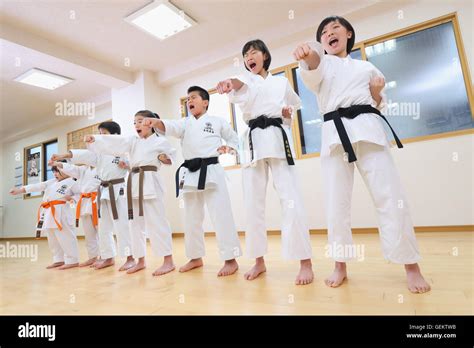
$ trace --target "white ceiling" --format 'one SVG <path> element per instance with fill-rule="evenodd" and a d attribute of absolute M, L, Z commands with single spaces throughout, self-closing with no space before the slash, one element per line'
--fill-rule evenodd
<path fill-rule="evenodd" d="M 155 71 L 158 83 L 165 85 L 179 80 L 188 74 L 233 56 L 239 52 L 243 41 L 250 38 L 261 37 L 273 48 L 283 45 L 288 38 L 313 32 L 317 23 L 325 16 L 336 13 L 342 15 L 353 14 L 382 5 L 378 0 L 339 1 L 321 0 L 171 0 L 173 4 L 187 13 L 198 25 L 166 40 L 160 41 L 125 22 L 125 17 L 151 2 L 144 0 L 96 0 L 86 1 L 72 0 L 54 1 L 40 0 L 22 1 L 0 0 L 0 94 L 1 108 L 0 139 L 7 139 L 6 135 L 12 133 L 12 129 L 50 120 L 55 103 L 64 99 L 72 101 L 85 101 L 110 92 L 110 88 L 119 88 L 133 82 L 134 73 L 141 70 Z M 33 66 L 74 78 L 73 83 L 52 91 L 24 85 L 11 80 Z M 294 14 L 294 20 L 288 19 L 290 9 Z M 21 60 L 21 66 L 14 65 L 18 56 Z M 124 66 L 124 59 L 129 59 L 130 66 Z"/>

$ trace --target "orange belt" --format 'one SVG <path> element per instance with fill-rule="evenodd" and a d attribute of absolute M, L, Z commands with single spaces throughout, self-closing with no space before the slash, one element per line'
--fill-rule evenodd
<path fill-rule="evenodd" d="M 80 197 L 77 204 L 76 213 L 76 227 L 79 227 L 79 220 L 81 212 L 81 207 L 82 199 L 85 198 L 90 198 L 92 202 L 92 216 L 93 224 L 96 228 L 98 224 L 98 217 L 97 202 L 96 197 L 97 199 L 97 192 L 95 191 L 96 192 L 81 193 Z"/>
<path fill-rule="evenodd" d="M 47 209 L 50 208 L 53 215 L 53 218 L 57 226 L 60 231 L 62 230 L 62 227 L 60 223 L 56 220 L 55 213 L 55 205 L 61 205 L 66 203 L 65 201 L 59 200 L 52 200 L 54 201 L 43 202 L 40 206 L 38 210 L 37 216 L 38 224 L 40 220 L 40 212 L 41 208 Z"/>

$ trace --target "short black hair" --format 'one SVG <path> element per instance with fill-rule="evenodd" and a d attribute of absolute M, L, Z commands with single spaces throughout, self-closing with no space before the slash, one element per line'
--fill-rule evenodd
<path fill-rule="evenodd" d="M 247 52 L 251 49 L 254 49 L 259 51 L 267 55 L 267 57 L 264 62 L 263 67 L 267 72 L 269 68 L 271 63 L 271 55 L 269 50 L 265 43 L 261 40 L 260 39 L 256 39 L 254 40 L 249 41 L 243 46 L 242 51 L 242 56 L 244 57 Z M 246 65 L 245 67 L 248 71 L 249 70 Z"/>
<path fill-rule="evenodd" d="M 149 110 L 140 110 L 134 115 L 137 116 L 142 116 L 146 118 L 155 118 L 160 119 L 160 116 L 156 113 L 153 112 Z M 155 131 L 153 127 L 152 129 L 152 133 L 155 133 Z"/>
<path fill-rule="evenodd" d="M 54 172 L 60 172 L 59 168 L 56 166 L 52 166 L 51 170 Z M 67 163 L 68 162 L 64 159 L 63 160 L 59 160 L 55 162 Z"/>
<path fill-rule="evenodd" d="M 121 134 L 121 128 L 119 124 L 113 121 L 107 121 L 100 123 L 98 127 L 100 129 L 105 129 L 111 134 Z"/>
<path fill-rule="evenodd" d="M 349 38 L 347 42 L 346 53 L 350 54 L 354 45 L 355 41 L 355 32 L 353 27 L 345 18 L 338 16 L 333 15 L 333 16 L 326 17 L 320 24 L 317 30 L 316 35 L 316 40 L 321 44 L 321 40 L 322 32 L 325 26 L 330 23 L 336 21 L 340 23 L 345 29 L 351 32 L 352 32 L 352 34 L 351 38 Z"/>
<path fill-rule="evenodd" d="M 148 118 L 155 118 L 160 119 L 160 116 L 156 113 L 153 112 L 149 110 L 140 110 L 134 115 L 137 116 L 142 116 Z"/>
<path fill-rule="evenodd" d="M 192 86 L 188 88 L 187 93 L 188 94 L 192 92 L 198 92 L 198 93 L 203 100 L 207 100 L 209 103 L 210 99 L 210 96 L 207 90 L 199 86 Z M 206 111 L 208 108 L 207 106 Z"/>

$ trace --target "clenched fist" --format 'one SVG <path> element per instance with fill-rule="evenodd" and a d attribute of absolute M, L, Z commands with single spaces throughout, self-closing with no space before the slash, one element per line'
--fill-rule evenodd
<path fill-rule="evenodd" d="M 95 141 L 95 137 L 92 135 L 86 135 L 84 138 L 84 142 L 87 143 L 91 144 L 92 143 Z"/>
<path fill-rule="evenodd" d="M 234 89 L 233 84 L 231 79 L 227 79 L 227 80 L 220 81 L 217 85 L 217 87 L 216 87 L 219 94 L 225 94 L 230 92 Z"/>

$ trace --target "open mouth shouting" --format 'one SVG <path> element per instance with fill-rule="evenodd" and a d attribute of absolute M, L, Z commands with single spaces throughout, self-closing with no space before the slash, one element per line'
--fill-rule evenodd
<path fill-rule="evenodd" d="M 255 62 L 251 61 L 250 60 L 247 64 L 250 70 L 253 70 L 256 66 L 257 64 Z"/>
<path fill-rule="evenodd" d="M 189 110 L 193 110 L 195 107 L 193 104 L 189 104 Z"/>
<path fill-rule="evenodd" d="M 338 39 L 337 38 L 333 38 L 329 40 L 329 46 L 333 48 L 335 48 L 336 47 L 338 43 Z"/>

